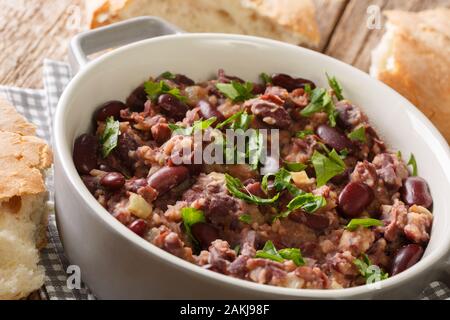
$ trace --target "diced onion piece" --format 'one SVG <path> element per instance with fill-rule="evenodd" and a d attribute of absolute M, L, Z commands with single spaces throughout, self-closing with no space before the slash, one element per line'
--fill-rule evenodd
<path fill-rule="evenodd" d="M 129 201 L 127 209 L 130 212 L 134 215 L 140 218 L 145 219 L 146 219 L 151 215 L 152 211 L 152 207 L 143 197 L 139 195 L 134 193 L 130 193 Z"/>
<path fill-rule="evenodd" d="M 312 184 L 312 182 L 305 171 L 302 171 L 298 172 L 291 172 L 291 176 L 294 183 L 298 188 L 301 188 L 306 187 Z"/>

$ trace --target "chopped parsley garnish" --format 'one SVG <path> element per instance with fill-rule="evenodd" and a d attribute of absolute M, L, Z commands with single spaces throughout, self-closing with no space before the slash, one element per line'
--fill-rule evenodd
<path fill-rule="evenodd" d="M 260 134 L 258 130 L 255 130 L 254 133 L 249 136 L 248 142 L 246 146 L 246 152 L 248 159 L 248 163 L 253 170 L 255 170 L 258 168 L 260 160 L 264 150 L 264 135 Z"/>
<path fill-rule="evenodd" d="M 293 211 L 299 209 L 300 209 L 308 213 L 313 213 L 319 209 L 325 206 L 327 202 L 323 196 L 318 195 L 314 195 L 311 193 L 303 193 L 298 195 L 294 198 L 288 203 L 287 207 L 289 211 Z"/>
<path fill-rule="evenodd" d="M 243 222 L 247 224 L 251 224 L 252 220 L 252 217 L 251 216 L 247 214 L 244 214 L 238 217 L 239 221 Z"/>
<path fill-rule="evenodd" d="M 344 99 L 344 98 L 342 94 L 342 87 L 335 77 L 330 77 L 327 73 L 326 75 L 327 79 L 330 87 L 333 91 L 335 95 L 339 102 L 340 101 Z"/>
<path fill-rule="evenodd" d="M 254 96 L 252 92 L 253 88 L 253 84 L 249 82 L 242 83 L 235 81 L 231 81 L 231 83 L 217 83 L 216 86 L 217 89 L 228 98 L 234 102 L 241 102 L 253 98 Z"/>
<path fill-rule="evenodd" d="M 311 91 L 310 98 L 310 102 L 300 113 L 302 116 L 309 117 L 315 113 L 320 112 L 326 112 L 328 116 L 329 122 L 332 127 L 336 127 L 336 120 L 337 112 L 334 105 L 333 101 L 326 89 L 322 88 L 316 88 Z"/>
<path fill-rule="evenodd" d="M 328 153 L 328 157 L 322 154 L 317 151 L 315 151 L 311 159 L 311 161 L 315 170 L 317 182 L 318 187 L 325 185 L 331 178 L 344 172 L 346 168 L 345 164 L 337 152 L 333 149 L 332 151 Z"/>
<path fill-rule="evenodd" d="M 162 80 L 158 82 L 148 81 L 144 82 L 144 87 L 145 91 L 148 96 L 149 100 L 156 101 L 161 94 L 169 94 L 173 96 L 179 100 L 183 102 L 187 101 L 187 97 L 183 96 L 178 88 L 172 88 L 168 85 Z"/>
<path fill-rule="evenodd" d="M 355 230 L 360 226 L 366 228 L 374 226 L 383 226 L 383 222 L 381 220 L 370 218 L 360 218 L 358 219 L 351 219 L 351 221 L 347 224 L 346 229 L 350 231 L 354 231 Z"/>
<path fill-rule="evenodd" d="M 389 277 L 388 273 L 385 273 L 381 268 L 376 265 L 372 264 L 369 258 L 366 254 L 361 254 L 362 259 L 356 259 L 352 262 L 358 269 L 361 275 L 366 279 L 366 283 L 373 283 L 378 281 L 387 279 Z"/>
<path fill-rule="evenodd" d="M 105 158 L 109 155 L 112 150 L 117 147 L 118 142 L 118 138 L 120 134 L 120 128 L 119 130 L 120 125 L 119 121 L 115 121 L 113 116 L 111 116 L 106 119 L 106 125 L 103 133 L 100 140 L 102 147 L 102 156 Z"/>
<path fill-rule="evenodd" d="M 161 78 L 169 80 L 174 80 L 176 77 L 176 75 L 168 71 L 164 72 L 158 77 Z"/>
<path fill-rule="evenodd" d="M 274 197 L 270 198 L 262 198 L 249 193 L 245 188 L 245 187 L 239 179 L 235 178 L 228 174 L 225 174 L 226 186 L 229 192 L 234 196 L 247 202 L 256 204 L 261 205 L 271 204 L 278 200 L 280 194 L 278 192 Z"/>
<path fill-rule="evenodd" d="M 262 190 L 266 192 L 267 194 L 268 183 L 268 179 L 273 176 L 274 178 L 273 186 L 276 191 L 280 192 L 284 190 L 288 190 L 291 194 L 296 195 L 302 192 L 302 191 L 297 188 L 293 185 L 290 182 L 292 178 L 290 172 L 283 168 L 281 168 L 277 173 L 273 174 L 266 174 L 262 179 L 261 186 Z"/>
<path fill-rule="evenodd" d="M 367 140 L 366 134 L 366 130 L 364 126 L 360 126 L 360 127 L 351 132 L 347 135 L 350 140 L 355 141 L 359 141 L 365 143 Z"/>
<path fill-rule="evenodd" d="M 262 81 L 264 85 L 267 85 L 272 83 L 272 79 L 268 74 L 263 72 L 263 73 L 259 74 L 261 75 L 259 76 Z"/>
<path fill-rule="evenodd" d="M 169 129 L 171 129 L 173 133 L 175 130 L 178 134 L 187 136 L 191 135 L 196 131 L 201 130 L 205 130 L 211 126 L 217 119 L 216 117 L 212 117 L 206 120 L 198 120 L 194 122 L 192 126 L 188 127 L 184 127 L 176 124 L 170 123 L 168 125 Z"/>
<path fill-rule="evenodd" d="M 418 174 L 417 162 L 416 161 L 415 156 L 411 153 L 410 157 L 408 161 L 407 165 L 410 165 L 412 168 L 412 176 L 417 176 Z"/>
<path fill-rule="evenodd" d="M 295 137 L 302 139 L 306 138 L 305 137 L 309 135 L 313 135 L 314 133 L 314 131 L 312 130 L 304 130 L 296 132 Z"/>
<path fill-rule="evenodd" d="M 310 98 L 312 94 L 312 92 L 311 85 L 308 83 L 306 83 L 304 87 L 305 92 Z"/>
<path fill-rule="evenodd" d="M 284 164 L 285 168 L 292 172 L 297 172 L 305 170 L 308 166 L 302 163 L 285 162 Z"/>
<path fill-rule="evenodd" d="M 255 257 L 260 258 L 267 259 L 282 263 L 285 260 L 292 260 L 296 266 L 301 266 L 305 264 L 300 249 L 296 248 L 285 248 L 278 251 L 271 240 L 267 240 L 262 250 L 258 250 Z"/>
<path fill-rule="evenodd" d="M 242 129 L 243 131 L 247 130 L 253 118 L 253 115 L 251 115 L 244 111 L 240 111 L 231 116 L 224 121 L 220 123 L 215 128 L 220 129 L 226 126 L 227 126 L 231 127 L 229 128 L 235 130 Z"/>
<path fill-rule="evenodd" d="M 196 238 L 192 235 L 191 228 L 194 224 L 201 222 L 205 222 L 205 218 L 203 212 L 200 210 L 194 208 L 188 207 L 190 208 L 182 208 L 181 213 L 182 218 L 183 222 L 186 232 L 191 239 L 197 244 L 198 242 Z"/>

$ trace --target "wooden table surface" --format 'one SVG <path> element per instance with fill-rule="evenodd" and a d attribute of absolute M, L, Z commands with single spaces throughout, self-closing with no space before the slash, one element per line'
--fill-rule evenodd
<path fill-rule="evenodd" d="M 31 88 L 42 88 L 42 64 L 44 57 L 59 60 L 67 60 L 67 53 L 68 41 L 72 36 L 85 29 L 86 24 L 83 5 L 84 0 L 0 0 L 0 85 L 8 85 Z M 367 72 L 370 64 L 370 52 L 376 45 L 384 32 L 383 28 L 379 29 L 371 29 L 366 26 L 370 17 L 367 11 L 369 6 L 374 5 L 381 10 L 392 9 L 399 9 L 416 11 L 444 6 L 450 7 L 450 0 L 314 0 L 317 7 L 317 15 L 322 39 L 318 50 L 359 68 Z M 39 299 L 39 294 L 30 295 L 30 299 Z M 383 26 L 384 19 L 380 22 Z"/>
<path fill-rule="evenodd" d="M 86 23 L 82 0 L 0 0 L 0 85 L 9 85 L 32 88 L 42 88 L 42 62 L 44 58 L 67 60 L 67 47 L 69 39 L 75 34 L 85 29 Z M 390 9 L 400 9 L 416 11 L 441 6 L 450 6 L 450 0 L 315 0 L 317 8 L 317 16 L 322 36 L 321 42 L 318 50 L 368 72 L 370 62 L 370 52 L 375 47 L 383 33 L 383 29 L 371 29 L 367 28 L 367 22 L 370 17 L 367 12 L 369 5 L 377 5 L 381 10 Z"/>

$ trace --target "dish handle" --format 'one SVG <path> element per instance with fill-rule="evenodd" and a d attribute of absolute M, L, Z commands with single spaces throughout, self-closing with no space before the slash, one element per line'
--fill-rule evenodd
<path fill-rule="evenodd" d="M 177 27 L 158 17 L 145 16 L 130 19 L 95 29 L 83 32 L 72 38 L 69 45 L 69 60 L 73 73 L 77 72 L 90 61 L 89 56 L 95 53 L 114 48 L 138 41 L 159 36 L 173 34 L 182 33 L 183 31 Z"/>

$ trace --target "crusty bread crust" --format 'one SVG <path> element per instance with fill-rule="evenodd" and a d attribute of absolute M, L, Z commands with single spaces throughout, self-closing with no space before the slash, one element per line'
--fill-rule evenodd
<path fill-rule="evenodd" d="M 219 12 L 218 18 L 221 13 L 232 18 L 223 20 L 233 24 L 233 16 L 247 10 L 246 17 L 251 21 L 244 21 L 248 25 L 252 25 L 257 19 L 263 21 L 269 31 L 263 32 L 264 33 L 274 34 L 274 37 L 290 42 L 300 42 L 298 44 L 306 44 L 312 47 L 317 46 L 320 40 L 320 35 L 315 15 L 315 6 L 311 0 L 216 0 L 212 2 L 195 0 L 197 1 L 184 0 L 183 5 L 192 7 L 191 15 Z M 86 0 L 87 14 L 90 28 L 94 28 L 112 23 L 121 20 L 122 16 L 129 18 L 130 8 L 140 0 Z M 185 31 L 198 32 L 210 31 L 213 32 L 227 32 L 222 30 L 208 29 L 212 26 L 204 25 L 200 26 L 196 25 L 192 25 L 190 29 L 184 21 L 170 21 L 188 29 Z M 162 15 L 162 18 L 166 18 L 163 12 L 155 12 L 154 15 Z M 232 2 L 238 2 L 237 8 L 232 6 Z M 205 8 L 208 4 L 212 8 Z M 151 2 L 155 0 L 147 0 L 147 2 Z M 141 0 L 142 5 L 146 4 Z M 172 8 L 174 11 L 178 8 Z M 186 16 L 186 19 L 191 18 Z"/>
<path fill-rule="evenodd" d="M 42 171 L 49 167 L 51 163 L 52 155 L 49 147 L 43 140 L 33 136 L 22 136 L 13 132 L 0 131 L 0 201 L 16 196 L 21 196 L 29 194 L 38 194 L 46 191 L 43 178 Z"/>
<path fill-rule="evenodd" d="M 390 51 L 385 52 L 388 56 L 382 61 L 372 60 L 373 75 L 393 88 L 407 98 L 423 112 L 438 128 L 450 143 L 450 14 L 450 9 L 436 9 L 416 13 L 397 11 L 388 11 L 386 14 L 392 27 L 392 33 L 389 44 L 384 43 L 381 49 Z"/>
<path fill-rule="evenodd" d="M 28 122 L 22 115 L 18 114 L 14 107 L 10 105 L 7 101 L 0 97 L 0 130 L 12 132 L 22 135 L 35 135 L 36 131 L 36 126 Z"/>
<path fill-rule="evenodd" d="M 5 100 L 0 100 L 0 299 L 20 299 L 42 286 L 44 278 L 44 269 L 38 265 L 39 256 L 37 249 L 45 248 L 48 211 L 47 204 L 47 193 L 44 181 L 45 170 L 52 165 L 52 152 L 44 140 L 34 136 L 36 127 L 28 122 Z"/>

